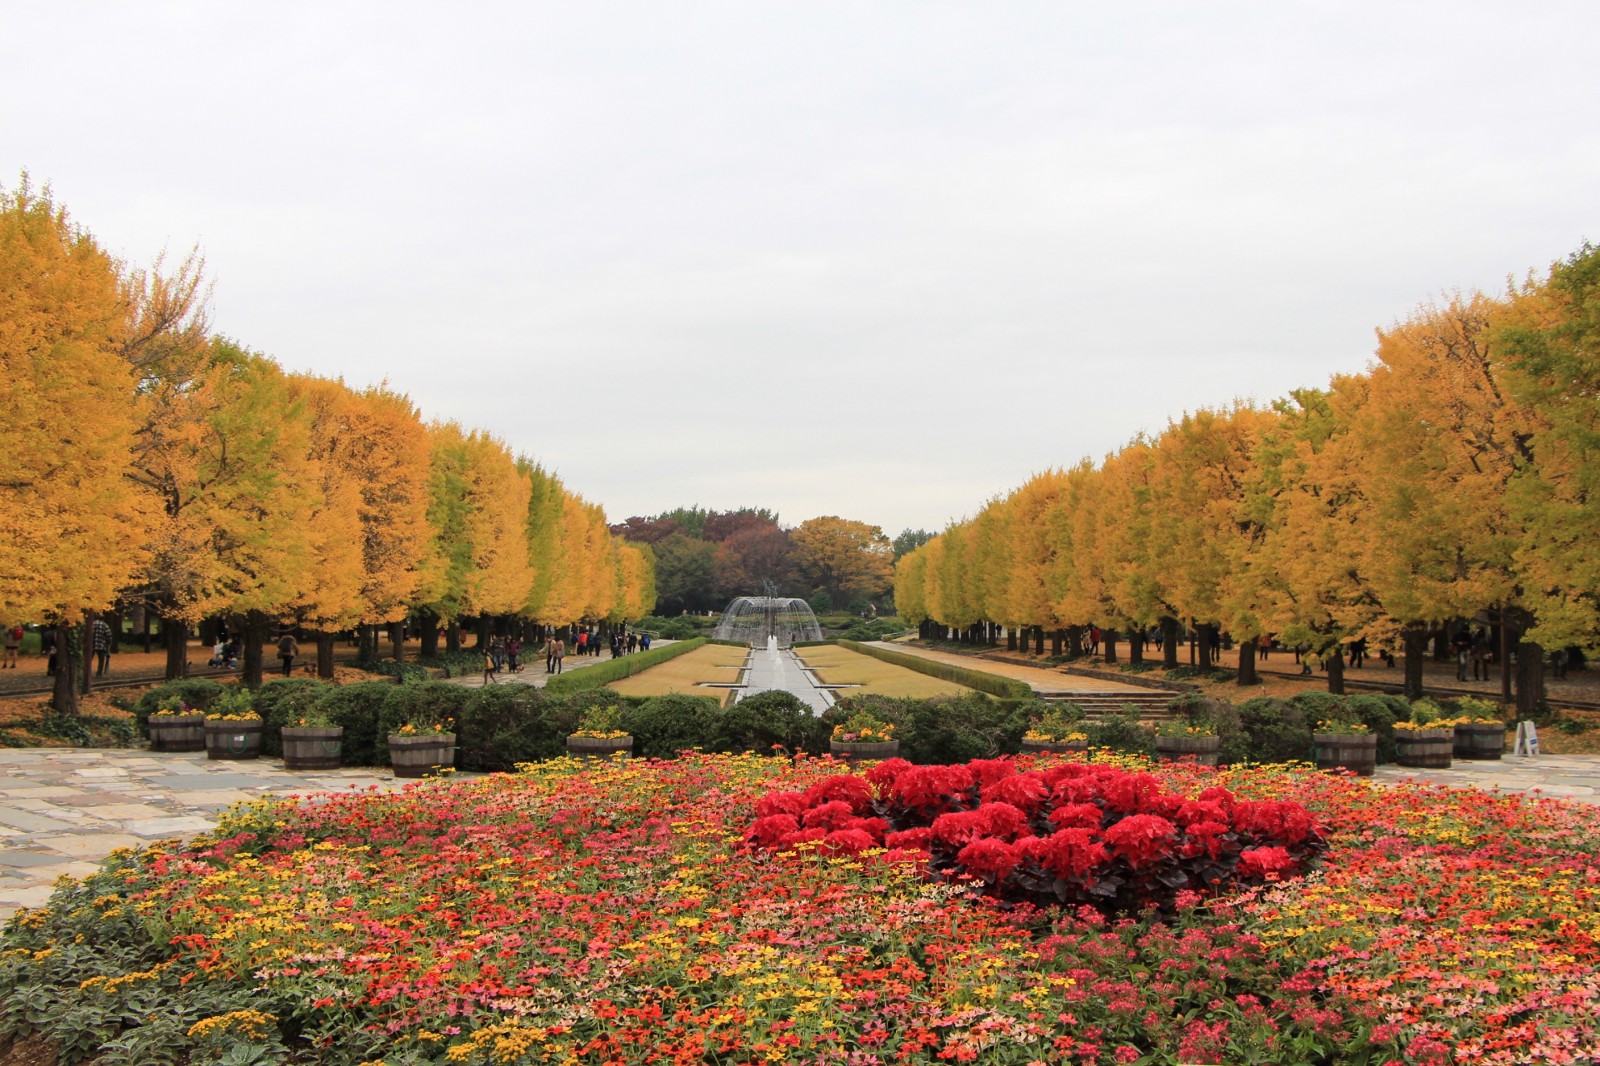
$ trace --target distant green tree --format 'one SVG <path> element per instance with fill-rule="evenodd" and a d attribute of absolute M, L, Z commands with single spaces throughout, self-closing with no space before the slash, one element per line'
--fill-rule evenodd
<path fill-rule="evenodd" d="M 935 534 L 922 529 L 912 529 L 906 528 L 892 540 L 893 554 L 893 561 L 896 561 L 923 545 L 933 538 Z"/>

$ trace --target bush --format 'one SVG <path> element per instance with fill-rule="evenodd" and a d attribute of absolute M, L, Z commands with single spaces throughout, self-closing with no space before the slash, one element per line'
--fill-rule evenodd
<path fill-rule="evenodd" d="M 717 697 L 671 694 L 654 697 L 628 709 L 622 715 L 622 727 L 634 737 L 634 755 L 665 758 L 673 756 L 681 750 L 703 747 L 714 740 L 717 717 L 721 714 Z"/>
<path fill-rule="evenodd" d="M 425 669 L 429 667 L 440 670 L 445 678 L 475 675 L 483 671 L 483 651 L 463 649 L 455 652 L 442 652 L 435 656 L 421 660 L 421 666 Z M 380 663 L 372 668 L 376 670 Z"/>
<path fill-rule="evenodd" d="M 255 696 L 255 706 L 263 721 L 262 754 L 277 756 L 282 754 L 281 730 L 293 716 L 308 710 L 321 699 L 325 691 L 334 687 L 326 682 L 308 678 L 281 678 L 263 683 Z"/>
<path fill-rule="evenodd" d="M 400 683 L 426 682 L 432 679 L 432 674 L 428 667 L 418 663 L 383 661 L 372 665 L 367 669 L 374 674 L 395 678 Z"/>
<path fill-rule="evenodd" d="M 200 710 L 208 708 L 213 700 L 223 693 L 226 687 L 216 681 L 208 679 L 179 679 L 160 684 L 143 691 L 133 709 L 139 731 L 143 733 L 147 731 L 148 716 L 157 710 L 162 702 L 172 696 L 180 697 L 185 704 Z"/>
<path fill-rule="evenodd" d="M 789 692 L 767 691 L 748 696 L 722 711 L 716 718 L 716 731 L 707 749 L 723 752 L 753 752 L 764 755 L 778 745 L 791 751 L 824 751 L 826 738 L 819 720 L 808 705 Z"/>
<path fill-rule="evenodd" d="M 1101 715 L 1099 719 L 1087 722 L 1084 731 L 1088 737 L 1088 743 L 1091 748 L 1103 748 L 1125 753 L 1151 756 L 1155 754 L 1154 736 L 1151 730 L 1141 724 L 1138 709 L 1126 705 L 1122 710 Z"/>
<path fill-rule="evenodd" d="M 523 685 L 493 685 L 465 691 L 467 698 L 459 704 L 456 716 L 457 767 L 471 771 L 510 771 L 519 762 L 529 762 L 557 757 L 564 752 L 568 730 L 548 713 L 549 700 L 537 689 Z"/>
<path fill-rule="evenodd" d="M 882 640 L 906 631 L 907 627 L 898 617 L 885 617 L 864 621 L 857 620 L 847 628 L 841 636 L 845 639 L 862 642 Z"/>
<path fill-rule="evenodd" d="M 1309 717 L 1301 704 L 1295 704 L 1273 697 L 1261 696 L 1244 701 L 1235 708 L 1247 740 L 1242 760 L 1264 763 L 1310 760 L 1314 720 Z M 1314 693 L 1300 695 L 1326 695 Z"/>
<path fill-rule="evenodd" d="M 980 693 L 923 700 L 866 695 L 847 696 L 819 718 L 824 737 L 831 734 L 833 727 L 857 712 L 866 712 L 895 725 L 901 757 L 915 763 L 945 763 L 1017 753 L 1031 717 L 1032 700 L 996 700 Z"/>
<path fill-rule="evenodd" d="M 901 652 L 864 645 L 848 639 L 840 639 L 837 644 L 853 651 L 924 674 L 953 682 L 997 697 L 1013 699 L 1029 699 L 1034 695 L 1031 687 L 1022 682 L 1000 676 Z"/>
<path fill-rule="evenodd" d="M 546 683 L 545 692 L 552 694 L 567 694 L 586 689 L 602 687 L 612 682 L 632 675 L 703 646 L 707 638 L 697 637 L 651 650 L 604 661 L 553 677 Z"/>
<path fill-rule="evenodd" d="M 389 721 L 398 722 L 405 714 L 399 696 L 417 686 L 401 687 L 387 681 L 381 682 L 373 681 L 326 687 L 317 702 L 317 708 L 327 713 L 331 721 L 344 729 L 342 755 L 343 764 L 355 766 L 381 766 L 389 763 L 387 739 Z"/>
<path fill-rule="evenodd" d="M 1381 763 L 1393 763 L 1397 757 L 1393 728 L 1396 721 L 1409 719 L 1409 704 L 1402 697 L 1374 694 L 1362 694 L 1346 697 L 1345 707 L 1378 738 L 1377 761 Z"/>
<path fill-rule="evenodd" d="M 671 640 L 686 640 L 691 639 L 714 627 L 717 620 L 695 615 L 687 615 L 668 618 L 657 616 L 648 616 L 641 619 L 631 627 L 635 632 L 649 633 L 653 638 Z"/>

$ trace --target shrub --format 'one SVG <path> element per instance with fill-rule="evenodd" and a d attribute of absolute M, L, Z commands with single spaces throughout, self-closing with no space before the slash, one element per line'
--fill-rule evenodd
<path fill-rule="evenodd" d="M 443 652 L 420 661 L 423 668 L 431 667 L 440 670 L 445 678 L 476 675 L 483 671 L 483 651 L 463 649 L 455 652 Z M 375 664 L 374 670 L 384 664 Z"/>
<path fill-rule="evenodd" d="M 177 697 L 189 706 L 201 710 L 208 708 L 213 700 L 224 692 L 225 686 L 216 681 L 208 679 L 179 679 L 154 686 L 143 691 L 133 709 L 140 732 L 146 731 L 150 714 L 156 711 L 163 701 L 171 697 Z"/>
<path fill-rule="evenodd" d="M 1309 760 L 1312 746 L 1312 728 L 1315 723 L 1301 706 L 1275 697 L 1260 696 L 1244 701 L 1235 707 L 1246 739 L 1244 760 L 1265 763 Z"/>
<path fill-rule="evenodd" d="M 432 674 L 428 667 L 418 663 L 404 662 L 384 661 L 373 664 L 368 668 L 370 672 L 383 676 L 392 677 L 401 683 L 425 682 L 432 679 Z"/>
<path fill-rule="evenodd" d="M 1397 756 L 1393 727 L 1397 720 L 1403 720 L 1409 716 L 1409 705 L 1402 697 L 1368 694 L 1348 696 L 1345 701 L 1348 712 L 1378 737 L 1377 762 L 1382 763 L 1393 763 Z"/>
<path fill-rule="evenodd" d="M 282 754 L 281 730 L 293 716 L 306 711 L 318 704 L 325 690 L 333 688 L 329 683 L 309 678 L 278 678 L 264 683 L 256 693 L 255 706 L 263 721 L 262 750 L 264 754 L 277 756 Z"/>
<path fill-rule="evenodd" d="M 654 639 L 675 640 L 686 640 L 691 639 L 714 627 L 715 620 L 698 616 L 689 615 L 669 618 L 651 615 L 641 619 L 631 627 L 636 632 L 649 633 Z"/>
<path fill-rule="evenodd" d="M 569 731 L 547 712 L 548 699 L 538 690 L 524 685 L 493 685 L 465 691 L 467 698 L 458 702 L 456 714 L 457 767 L 471 771 L 509 771 L 519 762 L 530 762 L 559 756 L 565 749 L 565 737 Z M 428 685 L 427 688 L 448 687 L 460 690 L 459 686 Z"/>
<path fill-rule="evenodd" d="M 919 763 L 955 762 L 1017 752 L 1030 720 L 1031 700 L 994 700 L 980 693 L 923 700 L 864 695 L 848 696 L 822 715 L 819 723 L 828 732 L 860 710 L 894 724 L 902 758 Z"/>
<path fill-rule="evenodd" d="M 342 760 L 346 765 L 379 766 L 388 764 L 387 736 L 390 722 L 398 723 L 404 716 L 404 706 L 399 704 L 398 696 L 412 686 L 403 688 L 390 682 L 373 681 L 326 687 L 317 702 L 317 708 L 327 714 L 333 723 L 343 728 Z"/>
<path fill-rule="evenodd" d="M 623 716 L 622 727 L 634 737 L 634 754 L 651 757 L 670 757 L 683 750 L 701 747 L 714 740 L 717 716 L 721 713 L 717 697 L 670 694 L 654 697 L 628 709 Z"/>
<path fill-rule="evenodd" d="M 1096 720 L 1088 722 L 1085 729 L 1090 747 L 1104 748 L 1131 754 L 1155 755 L 1154 735 L 1151 730 L 1141 724 L 1138 710 L 1127 704 L 1122 710 L 1103 714 Z"/>
<path fill-rule="evenodd" d="M 748 696 L 722 711 L 716 718 L 715 733 L 708 746 L 710 750 L 729 752 L 751 751 L 760 754 L 770 752 L 775 745 L 793 751 L 820 751 L 823 743 L 820 722 L 809 706 L 791 693 L 780 691 L 767 691 Z"/>

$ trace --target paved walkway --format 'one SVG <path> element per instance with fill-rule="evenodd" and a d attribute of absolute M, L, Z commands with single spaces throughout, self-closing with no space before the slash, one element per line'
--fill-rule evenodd
<path fill-rule="evenodd" d="M 1388 784 L 1408 780 L 1453 787 L 1471 787 L 1520 793 L 1535 793 L 1547 798 L 1559 798 L 1600 805 L 1600 755 L 1547 755 L 1533 757 L 1506 755 L 1500 760 L 1471 761 L 1457 760 L 1449 770 L 1419 770 L 1388 764 L 1377 767 L 1375 779 Z"/>
<path fill-rule="evenodd" d="M 386 768 L 353 768 L 330 771 L 286 771 L 280 759 L 210 761 L 204 753 L 162 753 L 125 749 L 40 748 L 36 749 L 0 749 L 0 921 L 20 907 L 43 905 L 57 876 L 83 876 L 94 871 L 100 860 L 118 847 L 140 847 L 160 838 L 188 837 L 213 827 L 219 813 L 238 802 L 355 788 L 396 789 L 406 784 Z"/>
<path fill-rule="evenodd" d="M 830 693 L 816 686 L 815 675 L 804 667 L 791 649 L 765 649 L 751 648 L 744 677 L 745 696 L 772 690 L 789 692 L 804 702 L 817 714 L 827 710 L 833 703 Z"/>
<path fill-rule="evenodd" d="M 1031 686 L 1037 695 L 1044 697 L 1094 693 L 1149 693 L 1153 690 L 1146 686 L 1072 675 L 1053 669 L 1015 665 L 969 655 L 948 653 L 901 643 L 874 641 L 871 646 L 928 659 L 1023 682 Z"/>
<path fill-rule="evenodd" d="M 524 668 L 519 672 L 499 671 L 493 684 L 520 684 L 542 689 L 551 677 L 559 676 L 545 672 L 545 659 L 540 646 L 535 646 L 530 649 L 525 648 L 520 658 Z M 563 673 L 569 673 L 611 660 L 609 648 L 605 648 L 600 656 L 577 656 L 569 652 L 563 659 Z M 483 673 L 479 672 L 449 679 L 451 683 L 469 687 L 480 687 L 485 684 Z M 652 649 L 675 643 L 671 640 L 653 640 Z"/>

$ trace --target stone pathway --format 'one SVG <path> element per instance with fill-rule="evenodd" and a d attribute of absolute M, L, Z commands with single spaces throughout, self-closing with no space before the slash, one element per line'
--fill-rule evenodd
<path fill-rule="evenodd" d="M 744 676 L 745 696 L 772 690 L 789 692 L 807 704 L 815 714 L 820 714 L 832 705 L 832 698 L 828 692 L 816 686 L 815 675 L 804 668 L 791 649 L 767 649 L 751 648 Z"/>
<path fill-rule="evenodd" d="M 499 671 L 493 684 L 520 684 L 542 689 L 551 677 L 560 676 L 545 673 L 545 659 L 540 646 L 535 646 L 530 649 L 525 648 L 520 658 L 524 668 L 519 672 Z M 577 656 L 569 652 L 563 659 L 563 673 L 568 673 L 610 661 L 609 648 L 605 648 L 600 656 Z M 483 673 L 479 672 L 450 679 L 451 683 L 469 687 L 481 687 L 485 684 Z M 652 649 L 675 643 L 675 641 L 658 639 L 652 642 Z"/>
<path fill-rule="evenodd" d="M 21 906 L 39 906 L 48 899 L 53 881 L 61 875 L 83 876 L 94 871 L 101 859 L 118 847 L 138 847 L 160 838 L 187 837 L 214 827 L 217 815 L 237 802 L 374 786 L 386 792 L 407 785 L 386 768 L 352 768 L 335 771 L 287 772 L 279 759 L 212 761 L 203 753 L 161 753 L 124 749 L 41 748 L 37 749 L 0 749 L 0 922 Z"/>
<path fill-rule="evenodd" d="M 1388 784 L 1408 780 L 1451 787 L 1474 787 L 1487 790 L 1532 794 L 1600 805 L 1600 755 L 1541 755 L 1532 757 L 1507 755 L 1500 760 L 1469 761 L 1457 760 L 1449 770 L 1420 770 L 1389 764 L 1378 766 L 1374 779 Z"/>

